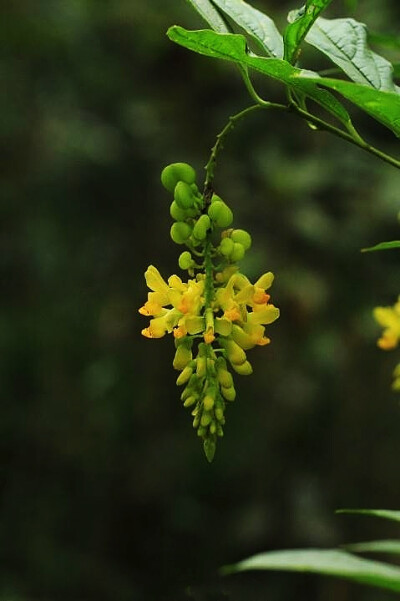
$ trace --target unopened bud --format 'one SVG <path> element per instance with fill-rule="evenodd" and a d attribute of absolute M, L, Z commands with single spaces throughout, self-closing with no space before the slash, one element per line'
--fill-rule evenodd
<path fill-rule="evenodd" d="M 161 174 L 161 180 L 162 184 L 168 191 L 173 192 L 175 188 L 178 181 L 182 181 L 190 185 L 194 183 L 196 178 L 196 174 L 193 168 L 189 164 L 185 163 L 174 163 L 169 165 L 164 168 Z"/>
<path fill-rule="evenodd" d="M 172 218 L 176 221 L 183 221 L 185 220 L 187 216 L 186 212 L 177 205 L 176 201 L 173 201 L 170 206 L 170 214 Z"/>
<path fill-rule="evenodd" d="M 191 349 L 184 344 L 180 344 L 176 350 L 175 355 L 173 362 L 173 367 L 181 372 L 192 359 L 192 354 Z"/>
<path fill-rule="evenodd" d="M 191 377 L 193 372 L 193 368 L 191 366 L 187 365 L 183 370 L 176 380 L 176 384 L 179 386 L 184 384 L 189 381 L 190 377 Z"/>
<path fill-rule="evenodd" d="M 219 227 L 228 227 L 232 223 L 233 219 L 233 214 L 230 208 L 220 198 L 213 194 L 213 199 L 210 206 L 208 210 L 208 214 L 211 220 Z"/>
<path fill-rule="evenodd" d="M 234 242 L 232 251 L 229 258 L 231 262 L 236 262 L 240 260 L 244 257 L 245 251 L 244 247 L 241 243 L 235 242 Z"/>
<path fill-rule="evenodd" d="M 226 388 L 222 386 L 221 388 L 221 392 L 225 399 L 229 401 L 234 401 L 236 397 L 236 392 L 234 387 L 232 386 L 228 388 Z"/>
<path fill-rule="evenodd" d="M 235 242 L 239 243 L 244 247 L 245 251 L 249 249 L 250 248 L 252 244 L 252 240 L 250 235 L 247 231 L 240 229 L 236 229 L 232 231 L 231 238 L 234 243 Z"/>
<path fill-rule="evenodd" d="M 202 356 L 198 356 L 196 360 L 196 373 L 199 378 L 203 378 L 206 374 L 206 365 L 207 365 L 206 361 L 206 357 Z"/>
<path fill-rule="evenodd" d="M 212 416 L 210 413 L 206 412 L 204 412 L 201 417 L 200 424 L 204 427 L 208 426 L 212 420 Z"/>
<path fill-rule="evenodd" d="M 209 216 L 205 214 L 204 214 L 199 217 L 193 228 L 193 236 L 198 240 L 203 240 L 205 239 L 207 235 L 207 231 L 210 227 L 210 225 L 211 225 Z"/>
<path fill-rule="evenodd" d="M 191 228 L 187 223 L 180 221 L 176 221 L 178 222 L 173 223 L 170 230 L 170 235 L 172 240 L 177 244 L 184 244 L 186 240 L 190 237 L 191 233 Z"/>
<path fill-rule="evenodd" d="M 220 252 L 223 256 L 228 257 L 230 256 L 234 248 L 234 243 L 231 238 L 223 238 L 221 241 L 219 248 Z"/>
<path fill-rule="evenodd" d="M 204 452 L 208 461 L 211 463 L 213 461 L 216 449 L 216 442 L 214 437 L 212 438 L 206 438 L 204 441 L 203 446 Z"/>
<path fill-rule="evenodd" d="M 193 396 L 189 396 L 183 403 L 184 407 L 189 407 L 195 404 L 197 400 L 195 396 L 191 395 Z"/>
<path fill-rule="evenodd" d="M 225 348 L 228 358 L 232 365 L 240 365 L 246 361 L 246 355 L 243 349 L 235 342 L 230 338 L 221 339 L 221 345 Z"/>
<path fill-rule="evenodd" d="M 180 208 L 185 210 L 193 207 L 195 201 L 195 197 L 192 190 L 190 185 L 189 185 L 183 181 L 178 181 L 175 188 L 174 193 L 174 199 L 177 204 Z"/>
<path fill-rule="evenodd" d="M 239 365 L 235 364 L 232 363 L 232 367 L 238 374 L 243 375 L 249 375 L 253 373 L 253 370 L 251 364 L 247 361 L 245 361 L 245 362 Z"/>
<path fill-rule="evenodd" d="M 180 268 L 184 270 L 190 269 L 193 265 L 194 262 L 190 252 L 189 251 L 185 251 L 183 252 L 182 252 L 178 259 L 178 263 Z"/>

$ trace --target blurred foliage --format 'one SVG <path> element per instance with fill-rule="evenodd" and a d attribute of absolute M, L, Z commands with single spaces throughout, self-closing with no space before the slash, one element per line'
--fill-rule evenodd
<path fill-rule="evenodd" d="M 190 430 L 190 420 L 181 407 L 170 366 L 173 350 L 169 339 L 156 344 L 139 336 L 144 321 L 137 312 L 147 293 L 142 273 L 153 261 L 165 275 L 175 270 L 178 251 L 169 240 L 168 197 L 158 181 L 162 166 L 182 159 L 202 169 L 215 136 L 231 114 L 250 104 L 235 68 L 194 55 L 168 42 L 164 31 L 174 23 L 197 28 L 203 25 L 182 1 L 25 0 L 2 9 L 1 108 L 1 264 L 4 289 L 0 317 L 2 411 L 1 440 L 0 600 L 227 600 L 350 599 L 350 585 L 306 577 L 251 574 L 218 580 L 217 567 L 262 550 L 394 537 L 389 523 L 370 524 L 332 516 L 337 506 L 394 507 L 398 505 L 399 410 L 397 398 L 389 391 L 395 354 L 383 354 L 374 344 L 379 331 L 370 314 L 374 305 L 392 304 L 399 291 L 398 252 L 360 254 L 359 249 L 384 240 L 397 239 L 400 173 L 327 134 L 314 132 L 295 119 L 256 114 L 232 134 L 217 173 L 217 192 L 234 206 L 237 226 L 251 230 L 255 247 L 245 266 L 250 278 L 270 269 L 276 273 L 273 301 L 282 309 L 281 319 L 271 327 L 272 345 L 254 360 L 254 375 L 244 382 L 227 417 L 226 435 L 213 466 L 207 464 Z M 395 0 L 336 1 L 329 14 L 342 16 L 350 4 L 358 20 L 373 24 L 375 33 L 396 33 L 400 7 Z M 382 127 L 359 115 L 355 122 L 370 140 L 396 154 L 396 140 Z M 267 10 L 282 28 L 291 2 L 254 2 Z M 357 599 L 383 601 L 390 596 L 358 588 Z M 281 97 L 276 85 L 262 92 L 272 99 Z"/>

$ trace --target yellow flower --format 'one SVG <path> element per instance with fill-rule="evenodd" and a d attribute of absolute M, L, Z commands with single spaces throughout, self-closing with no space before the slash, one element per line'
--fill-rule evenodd
<path fill-rule="evenodd" d="M 184 283 L 177 275 L 170 276 L 167 283 L 162 277 L 157 268 L 150 265 L 145 274 L 146 283 L 150 289 L 146 303 L 138 311 L 145 316 L 152 316 L 149 326 L 141 331 L 144 336 L 150 338 L 161 338 L 167 333 L 173 332 L 175 339 L 184 338 L 188 333 L 192 335 L 204 331 L 204 318 L 201 314 L 204 304 L 204 279 L 200 277 Z M 207 339 L 212 342 L 210 334 Z M 173 307 L 168 309 L 164 307 Z"/>
<path fill-rule="evenodd" d="M 400 339 L 400 295 L 397 302 L 393 307 L 375 307 L 373 314 L 375 319 L 384 329 L 382 335 L 378 340 L 377 343 L 380 348 L 384 350 L 390 350 L 396 348 Z"/>

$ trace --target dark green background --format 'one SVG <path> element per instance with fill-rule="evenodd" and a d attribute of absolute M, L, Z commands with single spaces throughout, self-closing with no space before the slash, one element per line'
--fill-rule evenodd
<path fill-rule="evenodd" d="M 192 54 L 166 40 L 165 29 L 176 23 L 197 29 L 202 23 L 184 1 L 90 0 L 24 0 L 2 7 L 1 111 L 2 169 L 0 255 L 3 289 L 0 318 L 1 392 L 0 447 L 1 451 L 0 600 L 137 601 L 390 600 L 394 595 L 317 577 L 261 573 L 218 579 L 217 567 L 266 549 L 332 545 L 400 534 L 391 523 L 334 515 L 335 507 L 399 508 L 399 397 L 390 391 L 391 374 L 400 354 L 380 352 L 375 343 L 379 330 L 371 316 L 373 306 L 393 304 L 400 290 L 398 252 L 360 254 L 359 248 L 398 236 L 400 172 L 328 134 L 314 132 L 293 116 L 255 113 L 236 129 L 227 143 L 216 177 L 217 192 L 233 206 L 236 226 L 251 230 L 254 244 L 242 267 L 251 278 L 274 270 L 273 302 L 281 308 L 281 318 L 268 329 L 273 344 L 250 353 L 255 375 L 237 379 L 238 399 L 228 410 L 226 428 L 213 465 L 207 465 L 187 411 L 182 409 L 172 367 L 173 345 L 171 338 L 152 341 L 139 336 L 148 321 L 136 312 L 148 294 L 142 273 L 154 263 L 165 277 L 177 271 L 178 248 L 169 240 L 169 197 L 158 181 L 162 167 L 172 161 L 191 161 L 201 175 L 216 134 L 232 114 L 251 104 L 235 67 Z M 397 0 L 361 0 L 354 16 L 379 32 L 398 32 L 400 9 Z M 389 131 L 357 112 L 354 121 L 364 135 L 388 152 L 398 153 L 398 142 Z M 257 6 L 269 11 L 282 29 L 291 3 L 258 1 Z M 263 96 L 282 100 L 281 87 L 255 78 Z M 342 17 L 354 2 L 335 1 L 328 14 Z M 322 68 L 328 65 L 310 50 L 303 55 L 308 67 Z"/>

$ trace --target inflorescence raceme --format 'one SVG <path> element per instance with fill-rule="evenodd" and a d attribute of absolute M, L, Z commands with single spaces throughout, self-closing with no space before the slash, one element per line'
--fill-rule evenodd
<path fill-rule="evenodd" d="M 383 327 L 383 331 L 382 336 L 378 339 L 377 343 L 380 348 L 384 350 L 392 350 L 399 346 L 400 338 L 400 295 L 397 301 L 392 307 L 376 307 L 374 310 L 374 316 L 379 325 Z M 400 392 L 400 362 L 396 367 L 393 373 L 393 379 L 392 389 L 395 391 Z"/>
<path fill-rule="evenodd" d="M 166 167 L 160 176 L 163 186 L 175 195 L 169 211 L 174 221 L 169 233 L 175 243 L 188 247 L 179 257 L 179 268 L 187 271 L 190 278 L 186 283 L 176 275 L 171 275 L 166 283 L 155 266 L 150 266 L 145 273 L 146 282 L 150 290 L 147 302 L 138 311 L 143 315 L 151 317 L 149 326 L 141 331 L 146 338 L 161 338 L 167 333 L 173 333 L 176 349 L 173 365 L 180 373 L 176 384 L 185 386 L 181 395 L 184 406 L 192 409 L 193 425 L 202 441 L 207 460 L 211 462 L 215 454 L 217 438 L 223 436 L 226 403 L 235 400 L 236 393 L 230 368 L 241 376 L 253 373 L 245 352 L 257 345 L 262 346 L 269 344 L 270 340 L 265 334 L 265 326 L 279 318 L 279 309 L 270 303 L 269 289 L 274 279 L 272 272 L 265 273 L 253 284 L 239 270 L 237 263 L 251 246 L 251 235 L 244 230 L 229 228 L 233 221 L 233 213 L 221 198 L 209 191 L 202 196 L 195 183 L 196 175 L 192 167 L 184 163 L 176 163 Z M 219 236 L 215 233 L 222 228 Z"/>

